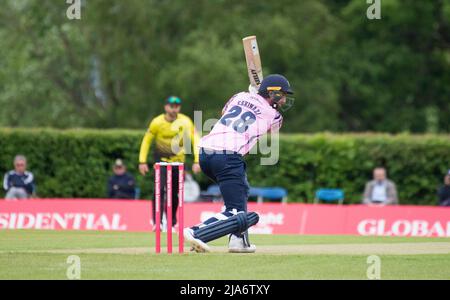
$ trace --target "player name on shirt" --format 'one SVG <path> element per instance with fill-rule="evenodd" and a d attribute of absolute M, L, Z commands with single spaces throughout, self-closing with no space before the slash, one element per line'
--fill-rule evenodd
<path fill-rule="evenodd" d="M 261 112 L 260 108 L 253 104 L 249 102 L 244 100 L 241 100 L 237 102 L 238 105 L 243 106 L 249 108 L 253 111 L 255 115 L 260 115 L 261 113 Z"/>
<path fill-rule="evenodd" d="M 222 116 L 209 133 L 201 138 L 200 147 L 207 149 L 218 150 L 227 150 L 237 152 L 242 155 L 247 154 L 257 142 L 260 137 L 269 132 L 277 132 L 282 124 L 282 117 L 279 112 L 272 107 L 264 98 L 258 95 L 246 92 L 242 92 L 233 96 L 226 104 L 222 112 Z"/>

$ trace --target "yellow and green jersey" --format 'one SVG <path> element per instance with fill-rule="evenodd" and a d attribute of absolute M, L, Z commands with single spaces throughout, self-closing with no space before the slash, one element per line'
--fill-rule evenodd
<path fill-rule="evenodd" d="M 185 162 L 185 148 L 191 145 L 193 150 L 194 158 L 194 162 L 198 164 L 199 158 L 198 147 L 199 137 L 195 131 L 195 127 L 191 119 L 186 115 L 179 113 L 176 120 L 172 122 L 167 121 L 164 114 L 159 115 L 152 120 L 144 137 L 141 144 L 139 158 L 139 163 L 146 163 L 151 144 L 154 139 L 155 143 L 154 158 L 155 162 L 161 161 L 168 162 Z"/>

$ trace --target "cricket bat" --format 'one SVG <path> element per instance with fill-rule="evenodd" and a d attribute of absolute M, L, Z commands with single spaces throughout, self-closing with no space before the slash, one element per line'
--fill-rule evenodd
<path fill-rule="evenodd" d="M 262 66 L 258 46 L 256 36 L 250 36 L 243 38 L 243 43 L 248 72 L 251 87 L 257 90 L 263 78 Z"/>

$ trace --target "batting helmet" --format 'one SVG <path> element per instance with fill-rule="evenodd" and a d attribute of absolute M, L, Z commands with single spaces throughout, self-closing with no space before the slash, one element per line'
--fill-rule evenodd
<path fill-rule="evenodd" d="M 293 94 L 293 90 L 292 92 L 289 81 L 283 76 L 278 74 L 272 74 L 264 78 L 259 88 L 258 93 L 262 96 L 266 98 L 269 97 L 269 92 L 272 91 L 279 91 L 283 92 L 287 94 Z"/>

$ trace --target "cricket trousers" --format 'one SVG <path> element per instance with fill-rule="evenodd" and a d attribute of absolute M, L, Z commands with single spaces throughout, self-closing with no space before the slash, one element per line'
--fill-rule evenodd
<path fill-rule="evenodd" d="M 178 182 L 179 174 L 178 167 L 172 167 L 172 227 L 177 223 L 177 211 L 179 199 L 178 194 L 179 180 Z M 160 169 L 160 207 L 163 208 L 160 212 L 165 212 L 160 214 L 161 220 L 162 223 L 164 213 L 167 217 L 167 196 L 166 192 L 167 188 L 167 166 L 161 166 Z M 153 224 L 155 224 L 155 209 L 152 209 L 152 214 Z M 155 191 L 153 194 L 153 202 L 152 204 L 155 208 Z"/>
<path fill-rule="evenodd" d="M 247 211 L 247 204 L 249 192 L 249 186 L 246 173 L 246 164 L 242 156 L 238 152 L 230 153 L 223 151 L 211 150 L 202 148 L 200 152 L 200 166 L 203 172 L 211 179 L 218 184 L 225 204 L 226 211 L 231 211 L 235 209 L 238 211 Z"/>

